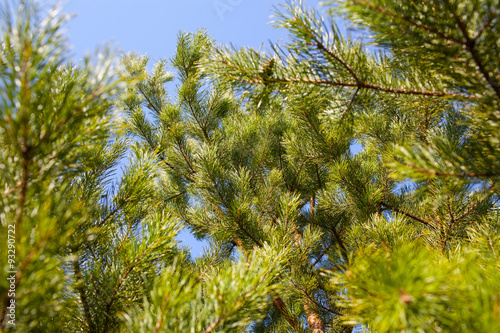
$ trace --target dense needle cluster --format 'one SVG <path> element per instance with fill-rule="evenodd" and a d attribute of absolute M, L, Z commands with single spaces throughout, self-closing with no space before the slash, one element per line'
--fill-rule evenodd
<path fill-rule="evenodd" d="M 495 332 L 500 330 L 500 106 L 500 2 L 496 0 L 354 0 L 324 2 L 324 15 L 298 1 L 288 1 L 277 7 L 274 25 L 289 31 L 286 44 L 272 45 L 268 51 L 219 46 L 203 31 L 179 34 L 175 57 L 152 64 L 147 56 L 124 54 L 116 71 L 109 55 L 75 64 L 69 62 L 61 29 L 65 19 L 54 11 L 22 0 L 20 8 L 4 6 L 0 60 L 0 188 L 1 247 L 7 243 L 7 226 L 15 225 L 17 326 L 9 325 L 5 310 L 10 302 L 6 269 L 0 270 L 0 332 L 350 332 L 363 330 L 377 332 Z M 194 259 L 174 238 L 183 227 L 208 244 L 204 255 Z M 369 35 L 370 39 L 344 37 L 333 21 L 341 15 Z M 7 255 L 1 255 L 0 263 L 7 268 Z"/>

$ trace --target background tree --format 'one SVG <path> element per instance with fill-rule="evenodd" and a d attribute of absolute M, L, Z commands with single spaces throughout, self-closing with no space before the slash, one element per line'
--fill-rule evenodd
<path fill-rule="evenodd" d="M 164 171 L 151 149 L 122 135 L 112 103 L 129 105 L 138 99 L 127 93 L 127 87 L 140 86 L 144 77 L 140 76 L 131 81 L 117 80 L 111 55 L 102 55 L 97 65 L 86 59 L 76 65 L 68 61 L 67 44 L 60 30 L 67 17 L 58 14 L 58 7 L 48 8 L 38 3 L 22 1 L 3 6 L 2 49 L 0 60 L 0 111 L 1 188 L 2 268 L 0 288 L 1 304 L 0 331 L 5 332 L 81 332 L 166 331 L 170 332 L 203 331 L 208 332 L 221 327 L 236 330 L 261 317 L 268 295 L 279 287 L 274 282 L 284 250 L 276 250 L 267 246 L 234 264 L 206 265 L 204 271 L 198 271 L 185 251 L 177 246 L 175 238 L 180 225 L 167 205 L 179 197 L 169 185 L 174 183 Z M 119 165 L 127 152 L 129 159 L 126 167 L 122 167 L 120 183 L 114 184 Z M 9 271 L 15 271 L 15 297 L 10 294 Z M 15 321 L 9 316 L 11 300 L 16 300 Z M 237 284 L 232 281 L 233 276 L 241 276 Z M 118 99 L 118 93 L 124 93 L 123 100 Z"/>

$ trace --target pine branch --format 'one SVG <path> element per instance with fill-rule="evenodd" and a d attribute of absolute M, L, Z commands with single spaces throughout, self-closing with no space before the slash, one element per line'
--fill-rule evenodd
<path fill-rule="evenodd" d="M 87 297 L 84 286 L 81 282 L 82 275 L 79 262 L 78 256 L 73 262 L 73 266 L 75 273 L 75 279 L 77 282 L 76 288 L 80 296 L 80 300 L 81 300 L 84 313 L 86 319 L 86 323 L 88 327 L 90 332 L 96 332 L 95 325 L 90 310 Z"/>
<path fill-rule="evenodd" d="M 465 40 L 461 45 L 464 45 L 474 61 L 478 68 L 480 73 L 488 84 L 493 89 L 497 96 L 497 98 L 500 98 L 500 88 L 497 81 L 494 81 L 485 67 L 485 66 L 481 60 L 476 48 L 476 39 L 472 39 L 467 32 L 467 28 L 464 22 L 460 18 L 455 11 L 453 11 L 449 2 L 450 1 L 446 1 L 448 8 L 453 16 Z"/>
<path fill-rule="evenodd" d="M 325 306 L 312 297 L 305 288 L 303 288 L 298 285 L 291 279 L 290 280 L 295 287 L 299 290 L 303 292 L 307 298 L 315 304 L 320 307 L 326 311 L 339 316 L 343 316 L 343 314 L 335 311 Z"/>
<path fill-rule="evenodd" d="M 189 168 L 193 174 L 196 173 L 196 172 L 193 167 L 187 156 L 187 154 L 184 149 L 182 145 L 181 141 L 177 140 L 176 142 L 180 152 L 187 164 Z"/>
<path fill-rule="evenodd" d="M 340 118 L 340 120 L 343 120 L 346 115 L 348 114 L 352 107 L 354 100 L 356 97 L 360 89 L 361 88 L 357 88 L 355 91 L 348 104 L 345 111 L 342 114 Z"/>
<path fill-rule="evenodd" d="M 327 86 L 331 86 L 350 87 L 371 90 L 394 94 L 410 95 L 439 97 L 460 98 L 471 100 L 478 100 L 476 96 L 458 93 L 436 91 L 408 89 L 400 89 L 391 87 L 381 86 L 374 84 L 363 82 L 359 83 L 346 81 L 320 79 L 298 78 L 271 78 L 264 81 L 264 80 L 259 77 L 255 76 L 251 80 L 236 76 L 232 74 L 228 74 L 226 75 L 238 81 L 250 84 L 261 84 L 265 82 L 274 83 L 302 83 Z"/>
<path fill-rule="evenodd" d="M 493 11 L 490 15 L 486 20 L 483 25 L 479 30 L 475 37 L 474 36 L 473 40 L 478 41 L 486 29 L 493 21 L 497 16 L 500 8 L 500 2 L 498 2 L 497 5 Z"/>
<path fill-rule="evenodd" d="M 285 176 L 284 170 L 283 167 L 283 163 L 282 152 L 281 148 L 282 148 L 281 144 L 281 140 L 278 144 L 279 163 L 280 170 L 286 187 L 289 191 L 291 191 L 291 187 L 288 185 L 287 180 Z"/>
<path fill-rule="evenodd" d="M 296 182 L 296 180 L 300 173 L 304 164 L 306 163 L 306 160 L 303 160 L 299 166 L 299 167 L 295 174 L 293 179 L 292 180 L 290 188 L 290 192 L 293 192 L 295 188 Z"/>
<path fill-rule="evenodd" d="M 405 164 L 412 168 L 424 173 L 436 176 L 452 177 L 463 178 L 489 178 L 496 177 L 500 176 L 500 173 L 493 171 L 489 172 L 477 173 L 473 172 L 465 173 L 443 172 L 430 169 L 427 169 L 408 162 L 408 163 Z"/>
<path fill-rule="evenodd" d="M 41 239 L 34 247 L 26 256 L 19 266 L 15 275 L 15 279 L 14 286 L 17 291 L 22 277 L 25 271 L 35 256 L 44 246 L 51 236 L 57 233 L 57 229 L 51 229 L 46 232 Z M 0 327 L 3 331 L 3 324 L 5 317 L 7 313 L 7 309 L 10 303 L 10 297 L 8 292 L 6 291 L 4 295 L 3 300 L 2 309 L 0 315 Z"/>
<path fill-rule="evenodd" d="M 496 251 L 490 234 L 488 234 L 488 242 L 493 254 L 495 259 L 498 259 Z"/>
<path fill-rule="evenodd" d="M 362 0 L 350 0 L 360 5 L 366 6 L 379 12 L 390 16 L 396 19 L 401 19 L 406 22 L 415 27 L 424 31 L 435 35 L 444 39 L 455 43 L 461 45 L 464 43 L 459 39 L 452 36 L 447 35 L 440 31 L 414 21 L 409 16 L 389 11 L 388 9 L 380 6 L 375 5 L 374 3 Z"/>
<path fill-rule="evenodd" d="M 329 249 L 333 246 L 334 242 L 331 242 L 326 248 L 325 246 L 322 252 L 314 262 L 312 265 L 312 267 L 316 266 L 321 260 L 323 256 L 327 253 Z"/>
<path fill-rule="evenodd" d="M 140 83 L 138 86 L 139 93 L 140 91 L 142 95 L 143 95 L 148 103 L 148 107 L 149 107 L 159 115 L 161 114 L 161 110 L 158 110 L 154 105 L 147 94 L 145 93 L 141 87 Z"/>
<path fill-rule="evenodd" d="M 296 332 L 303 332 L 303 331 L 299 325 L 297 320 L 286 306 L 282 299 L 278 296 L 279 297 L 272 297 L 274 303 L 278 309 L 279 311 L 288 323 Z"/>
<path fill-rule="evenodd" d="M 459 221 L 466 217 L 471 213 L 475 210 L 474 209 L 488 198 L 488 196 L 485 196 L 480 200 L 468 206 L 465 212 L 461 215 L 456 218 L 455 221 Z M 493 192 L 492 189 L 490 189 L 490 196 Z"/>
<path fill-rule="evenodd" d="M 209 137 L 204 124 L 198 116 L 192 104 L 192 102 L 191 98 L 185 99 L 187 101 L 189 109 L 191 110 L 191 114 L 192 114 L 196 122 L 202 131 L 203 134 L 205 139 L 208 141 L 209 141 Z M 208 118 L 205 120 L 208 121 Z"/>
<path fill-rule="evenodd" d="M 128 201 L 128 195 L 127 195 L 120 204 L 113 209 L 107 216 L 98 223 L 97 222 L 97 227 L 99 228 L 101 227 L 118 212 Z"/>
<path fill-rule="evenodd" d="M 392 206 L 387 203 L 382 201 L 383 202 L 380 202 L 381 205 L 389 209 L 394 211 L 394 212 L 402 214 L 416 221 L 429 227 L 430 228 L 435 230 L 435 227 L 431 224 L 423 219 L 412 214 L 404 211 L 396 207 Z"/>
<path fill-rule="evenodd" d="M 445 251 L 448 240 L 449 239 L 452 226 L 455 222 L 456 221 L 454 217 L 453 211 L 450 202 L 449 198 L 447 201 L 447 207 L 449 212 L 450 218 L 450 220 L 448 224 L 447 223 L 447 228 L 445 232 L 444 233 L 444 238 L 441 251 L 443 252 Z"/>
<path fill-rule="evenodd" d="M 20 191 L 18 199 L 18 208 L 16 212 L 16 216 L 15 229 L 19 235 L 20 231 L 20 227 L 23 217 L 27 191 L 29 178 L 29 173 L 30 155 L 31 147 L 27 144 L 27 140 L 25 136 L 27 133 L 23 136 L 23 144 L 21 148 L 22 156 L 22 173 L 21 178 Z M 25 128 L 25 126 L 22 127 Z"/>
<path fill-rule="evenodd" d="M 128 276 L 141 261 L 143 257 L 147 254 L 149 250 L 162 240 L 162 237 L 160 237 L 150 244 L 144 251 L 134 262 L 127 270 L 122 276 L 120 280 L 114 290 L 110 299 L 106 305 L 106 309 L 105 312 L 106 318 L 103 329 L 104 333 L 108 331 L 109 322 L 111 306 L 115 300 L 122 285 L 125 281 Z"/>
<path fill-rule="evenodd" d="M 332 232 L 341 250 L 342 255 L 344 260 L 346 263 L 347 265 L 349 262 L 348 253 L 343 241 L 337 231 L 335 227 L 331 227 L 330 229 Z"/>
<path fill-rule="evenodd" d="M 231 216 L 237 224 L 239 229 L 248 237 L 259 247 L 263 247 L 263 244 L 258 240 L 250 233 L 245 229 L 241 223 L 240 218 L 234 216 L 230 213 Z M 229 209 L 229 205 L 224 198 L 224 197 L 220 191 L 216 181 L 215 178 L 211 172 L 208 172 L 208 174 L 216 191 L 219 198 L 224 205 L 225 207 Z"/>
<path fill-rule="evenodd" d="M 352 77 L 358 84 L 362 82 L 361 81 L 357 75 L 349 65 L 344 61 L 336 55 L 329 49 L 317 38 L 315 34 L 311 32 L 305 24 L 300 20 L 298 22 L 302 23 L 302 27 L 307 31 L 310 37 L 311 37 L 318 48 L 343 66 L 349 73 Z"/>

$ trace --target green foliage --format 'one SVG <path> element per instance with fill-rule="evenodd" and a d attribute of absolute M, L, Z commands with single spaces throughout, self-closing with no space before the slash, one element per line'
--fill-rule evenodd
<path fill-rule="evenodd" d="M 355 330 L 390 332 L 494 332 L 500 329 L 499 149 L 499 5 L 498 1 L 440 1 L 355 0 L 326 2 L 326 15 L 305 7 L 301 1 L 287 1 L 277 9 L 275 26 L 289 30 L 289 37 L 285 45 L 272 45 L 269 52 L 217 46 L 205 31 L 179 34 L 175 57 L 150 65 L 150 57 L 124 53 L 118 70 L 112 69 L 110 56 L 94 66 L 88 59 L 77 65 L 67 62 L 64 38 L 59 29 L 65 21 L 50 10 L 45 21 L 38 18 L 41 7 L 23 2 L 17 14 L 5 8 L 0 65 L 0 152 L 1 220 L 2 236 L 15 225 L 17 328 L 21 331 L 94 332 L 351 332 Z M 209 243 L 204 254 L 194 260 L 174 239 L 182 227 Z M 343 36 L 333 21 L 339 13 L 374 36 L 370 41 Z M 10 302 L 6 271 L 2 269 L 0 287 L 2 302 L 2 332 L 14 331 L 5 318 L 6 305 Z M 175 98 L 168 92 L 175 77 Z M 0 260 L 8 268 L 6 254 Z"/>
<path fill-rule="evenodd" d="M 254 253 L 250 262 L 241 259 L 236 265 L 229 262 L 213 267 L 208 267 L 198 275 L 192 275 L 175 264 L 167 268 L 154 284 L 150 299 L 145 299 L 145 303 L 142 309 L 138 308 L 125 315 L 129 324 L 128 329 L 134 332 L 150 332 L 155 330 L 159 332 L 209 332 L 219 327 L 223 327 L 225 332 L 240 332 L 254 321 L 262 318 L 269 301 L 269 293 L 276 292 L 279 286 L 274 283 L 280 273 L 281 263 L 285 253 L 277 253 L 268 247 Z"/>
<path fill-rule="evenodd" d="M 287 189 L 306 201 L 311 195 L 314 201 L 300 211 L 299 230 L 320 229 L 322 236 L 310 245 L 309 260 L 324 269 L 325 282 L 319 278 L 310 287 L 318 293 L 323 291 L 331 301 L 344 309 L 330 308 L 337 316 L 323 316 L 325 328 L 308 326 L 314 331 L 343 330 L 332 323 L 339 318 L 347 324 L 360 324 L 375 331 L 497 331 L 498 260 L 495 228 L 498 218 L 498 129 L 499 75 L 497 63 L 491 60 L 498 58 L 498 2 L 466 1 L 327 1 L 328 17 L 323 17 L 300 2 L 288 1 L 278 9 L 275 26 L 288 29 L 290 36 L 288 44 L 272 46 L 270 55 L 245 49 L 218 48 L 204 64 L 216 80 L 239 95 L 247 110 L 256 106 L 263 113 L 280 113 L 285 124 L 280 160 L 288 161 L 282 172 L 295 163 L 299 185 Z M 336 14 L 345 15 L 352 23 L 373 33 L 371 43 L 378 49 L 370 49 L 364 40 L 343 37 L 333 21 Z M 349 152 L 355 143 L 362 150 L 356 154 Z M 308 320 L 312 318 L 304 300 L 303 304 Z M 487 314 L 480 324 L 475 319 Z M 278 110 L 270 99 L 280 103 Z"/>

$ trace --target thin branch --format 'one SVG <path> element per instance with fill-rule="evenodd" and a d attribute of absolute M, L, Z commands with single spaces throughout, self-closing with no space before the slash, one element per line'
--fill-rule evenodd
<path fill-rule="evenodd" d="M 281 147 L 281 142 L 282 141 L 278 142 L 278 147 L 279 161 L 279 165 L 282 176 L 286 187 L 290 192 L 291 189 L 287 182 L 284 171 L 283 166 L 283 161 Z"/>
<path fill-rule="evenodd" d="M 357 88 L 350 100 L 345 111 L 342 114 L 340 118 L 340 120 L 343 120 L 346 115 L 348 114 L 352 107 L 352 105 L 360 89 L 361 88 Z"/>
<path fill-rule="evenodd" d="M 500 2 L 498 2 L 496 7 L 487 19 L 476 35 L 473 39 L 476 41 L 481 37 L 483 33 L 486 29 L 493 21 L 496 17 L 497 19 L 497 13 L 500 7 Z"/>
<path fill-rule="evenodd" d="M 355 82 L 332 80 L 319 79 L 299 78 L 271 78 L 266 80 L 266 82 L 277 83 L 304 83 L 329 86 L 336 86 L 360 88 L 385 92 L 394 94 L 413 95 L 443 97 L 447 97 L 462 98 L 472 100 L 479 99 L 476 96 L 458 93 L 425 90 L 403 89 L 397 89 L 397 88 L 381 86 L 369 83 L 363 82 L 359 84 Z M 230 74 L 226 74 L 230 77 L 236 80 L 250 84 L 262 84 L 263 80 L 261 78 L 254 76 L 253 80 L 247 79 Z"/>
<path fill-rule="evenodd" d="M 193 167 L 187 156 L 186 152 L 185 152 L 184 148 L 183 148 L 180 140 L 177 140 L 176 142 L 180 152 L 187 164 L 192 173 L 196 173 L 196 172 Z"/>
<path fill-rule="evenodd" d="M 258 240 L 241 225 L 241 222 L 239 218 L 234 218 L 236 217 L 232 216 L 237 224 L 240 230 L 244 232 L 253 242 L 261 248 L 263 247 L 262 243 Z M 212 173 L 208 171 L 208 174 L 213 184 L 216 189 L 217 194 L 221 201 L 227 209 L 228 207 L 229 209 L 229 205 L 224 198 L 217 185 L 217 183 Z"/>
<path fill-rule="evenodd" d="M 452 36 L 447 35 L 440 31 L 418 23 L 413 21 L 411 18 L 405 15 L 401 15 L 397 13 L 392 12 L 383 7 L 370 3 L 363 2 L 362 4 L 382 13 L 390 16 L 397 19 L 401 19 L 414 26 L 420 29 L 433 34 L 442 38 L 460 45 L 463 45 L 463 41 L 459 39 Z M 356 2 L 360 3 L 359 1 Z"/>
<path fill-rule="evenodd" d="M 446 247 L 451 231 L 452 226 L 455 222 L 456 221 L 454 217 L 454 216 L 450 202 L 451 199 L 448 199 L 447 202 L 447 207 L 449 212 L 450 218 L 450 220 L 447 226 L 447 228 L 444 235 L 444 238 L 442 246 L 442 251 L 443 253 L 446 248 Z"/>
<path fill-rule="evenodd" d="M 349 73 L 352 77 L 357 83 L 361 83 L 361 81 L 357 75 L 347 63 L 341 59 L 336 55 L 329 49 L 310 31 L 306 25 L 302 24 L 303 28 L 307 29 L 309 33 L 309 35 L 313 40 L 318 48 L 324 52 L 329 56 L 342 65 Z"/>
<path fill-rule="evenodd" d="M 430 174 L 436 176 L 454 177 L 461 178 L 485 178 L 496 177 L 500 176 L 500 173 L 494 171 L 481 173 L 476 173 L 472 172 L 468 173 L 461 173 L 445 172 L 435 171 L 437 170 L 426 169 L 418 166 L 412 163 L 406 163 L 408 166 L 412 168 L 427 174 Z"/>
<path fill-rule="evenodd" d="M 290 191 L 292 192 L 294 190 L 296 181 L 298 176 L 300 173 L 304 164 L 305 164 L 306 160 L 302 161 L 298 169 L 295 174 L 290 187 Z"/>
<path fill-rule="evenodd" d="M 323 186 L 319 172 L 319 169 L 318 164 L 315 164 L 316 174 L 318 182 L 318 187 L 321 189 Z"/>
<path fill-rule="evenodd" d="M 125 197 L 122 203 L 121 203 L 112 210 L 105 218 L 100 221 L 97 225 L 98 228 L 102 227 L 104 224 L 105 223 L 117 213 L 127 202 L 128 197 Z"/>
<path fill-rule="evenodd" d="M 333 314 L 337 315 L 342 316 L 343 314 L 330 309 L 322 304 L 318 302 L 308 293 L 306 289 L 299 286 L 291 279 L 290 280 L 294 286 L 305 294 L 307 298 L 323 309 Z"/>
<path fill-rule="evenodd" d="M 491 249 L 496 260 L 497 258 L 498 260 L 497 254 L 492 241 L 491 236 L 492 235 L 488 234 L 488 241 Z"/>
<path fill-rule="evenodd" d="M 451 7 L 447 0 L 447 2 L 450 10 L 465 40 L 466 41 L 461 44 L 465 45 L 467 51 L 468 51 L 478 68 L 480 73 L 499 98 L 500 98 L 500 88 L 497 82 L 494 81 L 485 67 L 485 66 L 481 60 L 479 55 L 475 47 L 476 45 L 476 40 L 471 38 L 467 32 L 467 28 L 464 22 L 460 18 L 458 14 L 449 7 Z"/>
<path fill-rule="evenodd" d="M 161 114 L 160 110 L 157 109 L 149 98 L 145 93 L 141 87 L 140 88 L 140 83 L 138 86 L 139 91 L 145 98 L 148 103 L 148 107 L 149 107 L 153 110 L 159 115 Z"/>
<path fill-rule="evenodd" d="M 328 246 L 324 248 L 322 252 L 315 261 L 312 265 L 312 267 L 316 266 L 316 264 L 318 264 L 321 260 L 322 258 L 331 247 L 333 246 L 334 242 L 331 242 Z"/>
<path fill-rule="evenodd" d="M 385 202 L 381 202 L 380 204 L 391 210 L 395 211 L 394 212 L 402 214 L 429 227 L 433 229 L 435 229 L 435 227 L 431 224 L 423 219 L 412 214 L 407 212 L 403 211 L 400 209 L 388 204 Z"/>
<path fill-rule="evenodd" d="M 278 296 L 279 297 L 272 297 L 274 303 L 287 322 L 297 331 L 295 332 L 301 332 L 303 331 L 300 327 L 297 321 L 297 320 L 286 306 L 283 300 Z"/>
<path fill-rule="evenodd" d="M 106 332 L 108 331 L 109 320 L 110 316 L 109 313 L 112 305 L 122 285 L 125 281 L 128 276 L 133 270 L 140 262 L 144 256 L 148 253 L 148 250 L 158 243 L 162 238 L 160 237 L 149 245 L 144 251 L 134 262 L 127 270 L 122 276 L 120 280 L 115 288 L 111 297 L 109 301 L 106 306 L 105 315 L 106 313 L 106 318 L 103 331 Z"/>
<path fill-rule="evenodd" d="M 455 221 L 458 221 L 466 217 L 472 212 L 473 212 L 476 207 L 477 209 L 477 206 L 487 199 L 487 196 L 480 200 L 468 206 L 465 212 L 461 215 L 457 217 L 456 217 Z"/>
<path fill-rule="evenodd" d="M 84 286 L 81 282 L 82 275 L 79 262 L 78 256 L 73 262 L 73 266 L 75 273 L 75 278 L 77 281 L 76 288 L 80 296 L 80 299 L 82 303 L 83 309 L 87 324 L 89 328 L 90 332 L 95 332 L 95 326 L 90 310 Z"/>
<path fill-rule="evenodd" d="M 187 193 L 187 190 L 186 190 L 179 192 L 179 193 L 172 196 L 164 200 L 166 202 L 167 202 L 186 193 Z"/>
<path fill-rule="evenodd" d="M 202 131 L 202 132 L 204 136 L 207 141 L 209 140 L 208 134 L 206 131 L 205 123 L 198 117 L 192 104 L 192 100 L 190 99 L 185 99 L 193 116 L 194 117 L 196 122 Z M 208 119 L 205 120 L 208 121 Z"/>
<path fill-rule="evenodd" d="M 331 230 L 341 250 L 343 258 L 348 265 L 349 262 L 348 253 L 343 241 L 338 233 L 335 228 L 336 227 L 332 227 L 328 229 Z"/>

